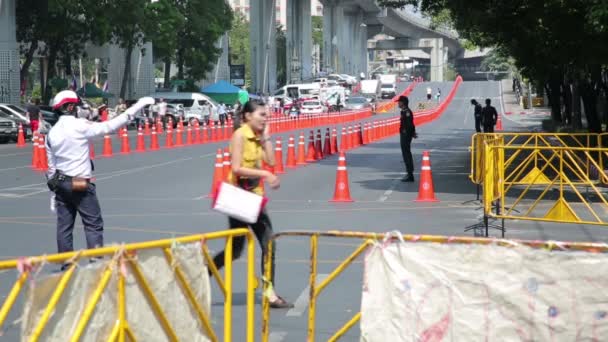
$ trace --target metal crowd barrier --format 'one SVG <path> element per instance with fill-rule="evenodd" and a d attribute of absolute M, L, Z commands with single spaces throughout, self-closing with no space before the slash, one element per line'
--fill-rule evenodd
<path fill-rule="evenodd" d="M 126 312 L 127 308 L 126 288 L 127 274 L 131 273 L 161 326 L 167 340 L 178 341 L 179 332 L 171 325 L 170 320 L 181 320 L 182 316 L 171 317 L 168 313 L 183 313 L 186 307 L 179 310 L 167 310 L 159 303 L 164 300 L 152 291 L 155 279 L 146 278 L 137 257 L 136 252 L 161 252 L 178 285 L 198 322 L 197 335 L 205 334 L 210 341 L 219 341 L 212 327 L 210 317 L 205 311 L 202 304 L 195 296 L 196 292 L 189 283 L 187 268 L 177 254 L 176 246 L 200 248 L 200 252 L 224 296 L 224 341 L 232 341 L 232 303 L 233 299 L 232 286 L 233 279 L 232 242 L 235 237 L 245 237 L 247 241 L 246 341 L 254 341 L 254 292 L 257 283 L 254 272 L 254 241 L 252 233 L 247 229 L 235 229 L 178 238 L 138 243 L 72 252 L 10 260 L 0 262 L 0 271 L 14 270 L 18 271 L 18 276 L 0 309 L 0 328 L 4 323 L 29 279 L 34 277 L 44 263 L 61 263 L 71 264 L 59 277 L 59 281 L 42 313 L 35 323 L 35 327 L 29 337 L 29 341 L 38 341 L 51 320 L 72 278 L 78 276 L 77 261 L 84 258 L 97 258 L 110 257 L 110 260 L 104 259 L 96 262 L 104 264 L 104 269 L 90 296 L 86 298 L 86 303 L 70 333 L 71 341 L 79 341 L 83 336 L 99 303 L 111 280 L 117 278 L 117 291 L 115 316 L 102 318 L 113 326 L 106 341 L 125 341 L 125 337 L 132 341 L 136 341 L 137 337 L 132 328 L 141 322 L 129 322 Z M 216 239 L 226 239 L 225 252 L 225 278 L 221 277 L 207 250 L 206 241 Z"/>
<path fill-rule="evenodd" d="M 318 299 L 319 295 L 350 265 L 373 244 L 378 241 L 382 241 L 387 235 L 382 233 L 339 231 L 316 232 L 304 231 L 290 231 L 275 234 L 269 243 L 269 254 L 266 259 L 266 278 L 270 277 L 271 271 L 272 241 L 286 237 L 308 237 L 310 245 L 309 276 L 308 325 L 306 341 L 312 342 L 316 341 L 316 318 Z M 486 245 L 493 244 L 503 247 L 512 247 L 522 245 L 539 249 L 567 251 L 567 250 L 600 253 L 608 252 L 608 245 L 601 243 L 589 243 L 567 242 L 511 240 L 465 237 L 422 235 L 403 235 L 404 240 L 410 242 L 428 242 L 446 244 L 477 244 Z M 328 238 L 335 239 L 352 238 L 362 240 L 350 255 L 345 258 L 322 282 L 317 285 L 318 244 L 320 238 Z M 268 298 L 264 295 L 262 305 L 262 342 L 268 342 L 270 334 L 270 310 Z M 333 342 L 338 340 L 361 320 L 361 312 L 359 311 L 333 334 L 327 341 Z M 265 292 L 269 285 L 265 282 L 264 286 Z M 396 238 L 391 233 L 391 238 Z"/>
<path fill-rule="evenodd" d="M 483 194 L 485 215 L 500 219 L 513 219 L 599 225 L 608 225 L 608 201 L 600 188 L 600 180 L 608 178 L 603 166 L 601 156 L 607 153 L 605 148 L 566 147 L 558 146 L 545 147 L 535 146 L 510 146 L 485 143 L 484 149 L 485 161 Z M 549 208 L 544 208 L 542 201 L 550 201 L 554 204 Z M 498 210 L 494 211 L 491 204 L 498 200 Z"/>

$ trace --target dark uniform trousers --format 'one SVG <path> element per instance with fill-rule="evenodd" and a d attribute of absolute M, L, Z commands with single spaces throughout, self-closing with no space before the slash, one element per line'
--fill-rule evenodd
<path fill-rule="evenodd" d="M 90 182 L 85 192 L 72 192 L 70 180 L 63 180 L 58 183 L 57 191 L 55 191 L 57 216 L 57 241 L 59 253 L 73 251 L 73 232 L 76 214 L 80 214 L 84 227 L 86 240 L 88 249 L 103 246 L 103 220 L 101 216 L 101 211 L 98 199 L 96 195 L 96 186 Z"/>
<path fill-rule="evenodd" d="M 483 127 L 484 133 L 494 133 L 494 124 L 488 124 L 484 123 Z"/>
<path fill-rule="evenodd" d="M 413 134 L 410 134 L 406 132 L 400 132 L 400 141 L 402 156 L 406 167 L 406 171 L 408 175 L 412 175 L 414 170 L 413 158 L 411 151 L 411 143 L 413 138 Z"/>
<path fill-rule="evenodd" d="M 482 118 L 480 114 L 479 116 L 475 116 L 475 128 L 477 133 L 481 133 L 482 131 L 481 127 L 482 125 Z"/>

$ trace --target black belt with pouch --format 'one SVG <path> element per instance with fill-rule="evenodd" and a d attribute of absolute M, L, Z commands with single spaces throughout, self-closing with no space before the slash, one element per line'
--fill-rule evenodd
<path fill-rule="evenodd" d="M 57 170 L 53 176 L 47 181 L 47 185 L 51 191 L 55 192 L 59 187 L 60 182 L 66 182 L 69 184 L 71 192 L 83 192 L 87 190 L 90 179 L 86 178 L 78 177 L 73 177 L 65 175 L 61 171 Z"/>

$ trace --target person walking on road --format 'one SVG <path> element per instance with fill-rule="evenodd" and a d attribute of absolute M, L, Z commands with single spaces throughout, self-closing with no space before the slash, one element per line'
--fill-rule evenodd
<path fill-rule="evenodd" d="M 27 106 L 26 109 L 30 123 L 32 132 L 36 132 L 39 130 L 40 116 L 40 111 L 39 107 L 40 103 L 39 99 L 35 99 L 32 103 Z"/>
<path fill-rule="evenodd" d="M 491 106 L 491 99 L 485 99 L 486 106 L 482 109 L 482 113 L 483 127 L 484 133 L 494 133 L 494 127 L 497 121 L 498 115 L 495 107 Z"/>
<path fill-rule="evenodd" d="M 427 95 L 427 101 L 430 101 L 432 97 L 432 91 L 431 87 L 427 87 L 426 89 Z"/>
<path fill-rule="evenodd" d="M 411 151 L 411 145 L 412 139 L 417 138 L 417 133 L 416 135 L 413 113 L 409 107 L 409 100 L 407 96 L 400 96 L 398 102 L 401 111 L 400 122 L 400 140 L 401 150 L 406 169 L 407 175 L 401 180 L 404 182 L 414 182 L 413 170 L 414 171 L 413 159 Z"/>
<path fill-rule="evenodd" d="M 471 103 L 474 107 L 474 111 L 475 125 L 476 132 L 481 133 L 482 117 L 482 106 L 475 99 L 471 99 Z"/>
<path fill-rule="evenodd" d="M 274 167 L 274 151 L 269 134 L 269 127 L 266 123 L 267 115 L 265 103 L 253 99 L 244 104 L 240 114 L 240 126 L 232 135 L 230 146 L 232 169 L 228 178 L 228 182 L 243 189 L 262 196 L 264 192 L 261 182 L 265 180 L 272 189 L 279 189 L 280 181 L 276 175 L 262 168 L 262 161 Z M 250 227 L 258 240 L 262 250 L 262 274 L 265 274 L 265 261 L 268 251 L 268 245 L 273 233 L 271 221 L 265 209 L 259 215 L 257 222 L 252 225 L 229 216 L 229 229 Z M 271 286 L 268 294 L 271 308 L 290 308 L 294 305 L 289 303 L 274 292 L 274 286 Z M 246 237 L 238 236 L 233 238 L 233 260 L 239 258 L 244 247 Z M 224 250 L 215 256 L 213 260 L 218 269 L 224 267 Z M 274 281 L 275 260 L 274 262 L 276 252 L 272 254 L 272 271 L 269 281 L 272 285 Z M 273 251 L 276 251 L 275 246 L 273 241 Z"/>
<path fill-rule="evenodd" d="M 133 118 L 135 113 L 145 106 L 154 103 L 154 99 L 147 97 L 141 99 L 134 105 L 127 109 L 121 114 L 109 121 L 97 123 L 78 117 L 79 109 L 82 105 L 82 101 L 74 91 L 66 90 L 58 93 L 54 98 L 52 103 L 53 109 L 61 115 L 58 121 L 49 132 L 46 143 L 48 163 L 47 184 L 49 188 L 54 194 L 51 205 L 57 215 L 57 244 L 59 253 L 73 251 L 73 232 L 76 214 L 80 214 L 84 226 L 87 248 L 94 248 L 103 246 L 103 221 L 95 185 L 92 181 L 94 167 L 89 154 L 89 146 L 91 139 L 105 135 L 125 125 Z M 69 265 L 63 265 L 64 269 Z"/>

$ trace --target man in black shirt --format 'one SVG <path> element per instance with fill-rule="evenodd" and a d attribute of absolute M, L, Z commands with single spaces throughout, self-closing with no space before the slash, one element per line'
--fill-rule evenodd
<path fill-rule="evenodd" d="M 476 132 L 480 133 L 481 132 L 482 114 L 482 106 L 475 99 L 471 99 L 471 103 L 474 107 L 474 111 L 475 125 Z"/>
<path fill-rule="evenodd" d="M 400 122 L 400 142 L 403 159 L 406 167 L 407 176 L 402 179 L 403 182 L 414 182 L 413 170 L 414 171 L 412 152 L 411 154 L 411 143 L 413 138 L 417 138 L 417 133 L 416 135 L 413 113 L 409 107 L 409 99 L 405 96 L 400 96 L 398 102 L 401 111 Z"/>
<path fill-rule="evenodd" d="M 496 124 L 498 116 L 496 109 L 491 105 L 491 99 L 485 99 L 486 106 L 482 110 L 482 117 L 483 123 L 484 133 L 494 133 L 494 125 Z"/>

